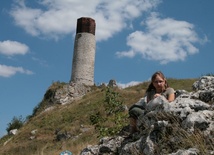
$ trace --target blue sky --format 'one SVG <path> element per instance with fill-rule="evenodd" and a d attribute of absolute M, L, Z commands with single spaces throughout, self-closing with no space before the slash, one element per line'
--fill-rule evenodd
<path fill-rule="evenodd" d="M 0 98 L 1 102 L 0 115 L 0 136 L 6 134 L 6 127 L 13 117 L 26 116 L 31 115 L 34 107 L 39 104 L 48 88 L 52 83 L 57 81 L 64 82 L 69 82 L 71 75 L 71 68 L 73 52 L 74 40 L 77 19 L 81 17 L 90 17 L 96 20 L 96 42 L 95 75 L 95 84 L 108 83 L 110 79 L 115 79 L 120 86 L 124 87 L 136 83 L 148 80 L 155 71 L 160 70 L 168 77 L 179 78 L 196 78 L 208 73 L 214 73 L 214 50 L 214 28 L 214 0 L 119 0 L 93 0 L 89 1 L 77 0 L 1 0 L 0 5 L 0 85 Z"/>

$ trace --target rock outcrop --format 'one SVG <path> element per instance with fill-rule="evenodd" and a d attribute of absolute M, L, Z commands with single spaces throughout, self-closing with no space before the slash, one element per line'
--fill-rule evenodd
<path fill-rule="evenodd" d="M 68 84 L 68 83 L 61 84 L 58 82 L 54 83 L 52 85 L 47 91 L 44 98 L 47 100 L 48 100 L 49 106 L 51 109 L 52 105 L 57 104 L 65 105 L 66 104 L 71 103 L 75 100 L 81 99 L 81 98 L 89 92 L 91 91 L 91 87 L 84 85 L 86 84 L 74 83 L 72 82 Z"/>
<path fill-rule="evenodd" d="M 193 92 L 187 92 L 184 90 L 178 90 L 176 99 L 172 102 L 168 103 L 160 99 L 161 103 L 163 103 L 149 111 L 145 107 L 145 112 L 139 117 L 137 124 L 139 132 L 129 136 L 122 134 L 115 137 L 105 137 L 100 140 L 99 144 L 93 146 L 89 146 L 82 150 L 81 155 L 93 155 L 97 154 L 108 155 L 106 154 L 113 155 L 117 154 L 120 155 L 168 155 L 199 155 L 203 154 L 208 155 L 214 154 L 214 76 L 203 76 L 193 84 Z M 142 99 L 137 104 L 144 100 Z"/>

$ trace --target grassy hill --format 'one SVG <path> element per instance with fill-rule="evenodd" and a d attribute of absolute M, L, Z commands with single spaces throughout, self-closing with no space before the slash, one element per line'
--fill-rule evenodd
<path fill-rule="evenodd" d="M 115 105 L 125 105 L 129 107 L 143 96 L 148 85 L 148 81 L 138 85 L 130 87 L 124 89 L 114 88 L 114 90 L 110 90 L 103 86 L 98 87 L 94 86 L 90 89 L 93 90 L 87 94 L 81 99 L 65 105 L 53 105 L 51 110 L 44 111 L 47 105 L 51 105 L 52 93 L 66 83 L 55 83 L 49 88 L 40 104 L 33 110 L 33 114 L 28 119 L 24 125 L 19 129 L 18 133 L 14 136 L 9 135 L 5 136 L 0 139 L 0 155 L 28 155 L 26 154 L 34 155 L 59 155 L 59 153 L 65 150 L 70 150 L 73 154 L 78 155 L 82 149 L 89 145 L 97 144 L 100 137 L 110 134 L 115 134 L 124 126 L 128 125 L 127 111 L 119 114 L 121 115 L 111 115 L 106 113 L 106 107 L 109 106 L 105 103 L 111 102 Z M 183 89 L 187 91 L 192 91 L 192 84 L 198 79 L 176 79 L 170 78 L 168 81 L 169 85 L 175 89 Z M 112 95 L 107 102 L 108 95 Z"/>

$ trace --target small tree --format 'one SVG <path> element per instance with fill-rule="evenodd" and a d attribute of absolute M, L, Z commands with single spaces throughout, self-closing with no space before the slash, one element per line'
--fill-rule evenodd
<path fill-rule="evenodd" d="M 114 89 L 109 87 L 106 88 L 106 93 L 104 101 L 101 106 L 105 107 L 104 108 L 104 111 L 98 111 L 97 113 L 93 114 L 90 116 L 90 120 L 93 125 L 95 125 L 95 129 L 99 131 L 99 137 L 109 136 L 111 135 L 115 135 L 120 132 L 122 128 L 126 125 L 127 125 L 128 119 L 127 113 L 125 112 L 125 108 L 118 92 L 114 91 Z"/>
<path fill-rule="evenodd" d="M 14 116 L 11 122 L 9 124 L 8 122 L 8 127 L 6 129 L 9 134 L 9 131 L 15 129 L 19 129 L 23 126 L 25 121 L 22 116 L 16 117 Z"/>

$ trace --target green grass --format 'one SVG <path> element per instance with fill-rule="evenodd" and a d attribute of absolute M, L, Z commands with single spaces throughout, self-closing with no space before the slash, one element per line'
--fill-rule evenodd
<path fill-rule="evenodd" d="M 26 154 L 37 155 L 58 155 L 61 151 L 66 150 L 70 150 L 75 154 L 79 154 L 81 150 L 89 144 L 97 144 L 99 141 L 99 133 L 92 124 L 90 120 L 90 116 L 96 114 L 99 110 L 104 118 L 105 115 L 104 110 L 104 105 L 106 97 L 106 91 L 105 87 L 93 87 L 92 89 L 93 91 L 88 93 L 81 99 L 72 103 L 63 106 L 59 105 L 54 105 L 55 108 L 53 110 L 46 112 L 42 112 L 48 105 L 53 92 L 57 89 L 62 87 L 65 83 L 60 83 L 58 82 L 49 87 L 43 99 L 36 108 L 32 115 L 24 126 L 20 128 L 18 134 L 12 137 L 12 139 L 3 147 L 4 143 L 12 136 L 6 136 L 0 139 L 0 155 L 14 155 L 12 154 L 20 155 Z M 119 93 L 121 102 L 129 107 L 134 103 L 144 96 L 147 87 L 149 83 L 147 81 L 136 86 L 129 87 L 125 89 L 115 89 L 116 92 Z M 183 89 L 188 91 L 192 91 L 192 84 L 198 79 L 177 79 L 169 78 L 168 81 L 169 85 L 175 89 Z M 72 134 L 71 138 L 63 141 L 56 141 L 56 130 L 58 130 L 61 132 L 68 132 Z M 32 140 L 29 139 L 31 135 L 31 131 L 37 129 L 36 138 Z M 112 118 L 105 122 L 105 126 L 114 127 L 115 124 L 111 123 Z M 84 132 L 82 130 L 82 126 L 89 129 L 88 131 Z M 128 121 L 125 123 L 128 124 Z M 194 137 L 191 138 L 194 140 Z"/>

